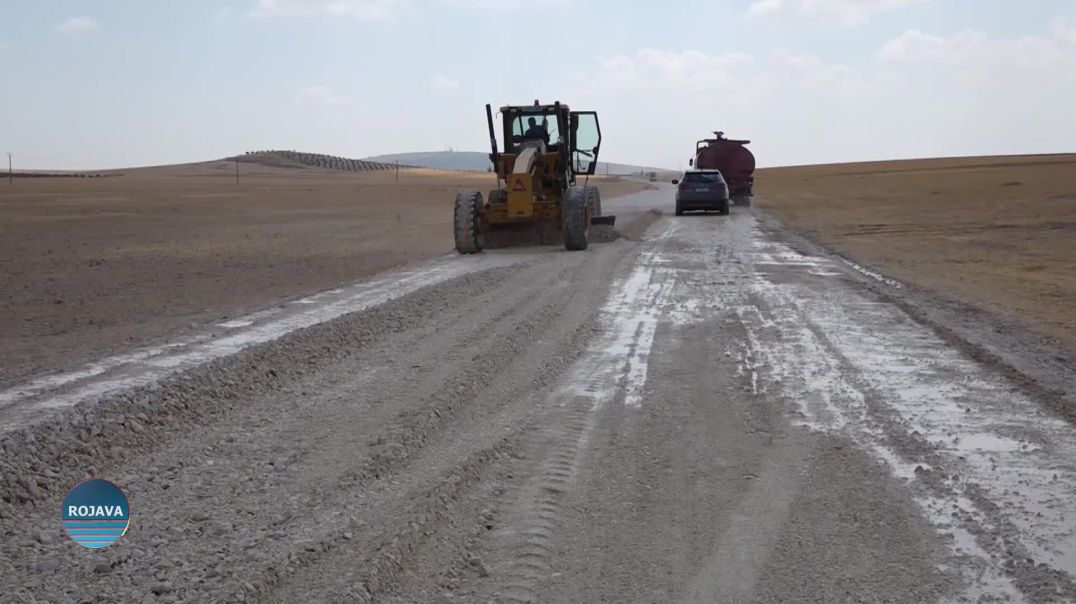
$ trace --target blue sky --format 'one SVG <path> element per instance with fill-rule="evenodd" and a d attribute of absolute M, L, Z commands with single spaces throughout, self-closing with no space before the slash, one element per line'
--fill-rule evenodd
<path fill-rule="evenodd" d="M 750 139 L 761 164 L 774 165 L 930 156 L 1076 151 L 1076 6 L 1069 0 L 756 0 L 653 2 L 586 0 L 256 0 L 157 2 L 129 0 L 5 2 L 0 23 L 0 59 L 6 74 L 0 101 L 0 151 L 12 151 L 23 168 L 97 168 L 205 160 L 254 149 L 289 148 L 350 156 L 447 148 L 485 150 L 484 105 L 559 99 L 579 109 L 598 109 L 603 125 L 603 159 L 676 168 L 689 156 L 695 140 L 716 129 Z"/>

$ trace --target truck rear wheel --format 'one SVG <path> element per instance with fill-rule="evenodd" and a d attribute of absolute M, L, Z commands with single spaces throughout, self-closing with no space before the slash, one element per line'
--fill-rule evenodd
<path fill-rule="evenodd" d="M 585 188 L 577 187 L 568 187 L 562 206 L 562 226 L 565 248 L 574 251 L 587 249 L 591 215 L 592 211 L 590 206 L 587 192 Z"/>
<path fill-rule="evenodd" d="M 481 214 L 483 207 L 483 202 L 481 192 L 465 190 L 458 192 L 455 200 L 454 213 L 454 227 L 455 247 L 460 254 L 471 254 L 480 252 L 484 245 L 484 234 L 481 223 Z"/>
<path fill-rule="evenodd" d="M 751 206 L 752 196 L 749 194 L 739 193 L 733 197 L 733 205 L 747 207 Z"/>

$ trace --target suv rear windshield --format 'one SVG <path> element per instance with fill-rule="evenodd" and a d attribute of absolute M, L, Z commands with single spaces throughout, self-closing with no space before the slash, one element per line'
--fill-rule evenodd
<path fill-rule="evenodd" d="M 715 172 L 707 173 L 692 172 L 684 174 L 683 182 L 692 183 L 705 183 L 716 184 L 724 182 L 723 178 L 720 173 Z"/>

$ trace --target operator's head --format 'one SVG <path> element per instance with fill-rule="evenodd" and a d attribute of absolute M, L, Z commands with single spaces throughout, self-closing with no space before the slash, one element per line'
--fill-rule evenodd
<path fill-rule="evenodd" d="M 536 120 L 533 116 L 528 119 L 528 125 L 533 128 L 537 126 Z"/>

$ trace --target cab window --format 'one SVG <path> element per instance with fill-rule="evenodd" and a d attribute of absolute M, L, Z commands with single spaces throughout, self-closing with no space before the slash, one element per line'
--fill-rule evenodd
<path fill-rule="evenodd" d="M 693 172 L 689 172 L 684 175 L 683 182 L 703 184 L 719 184 L 724 182 L 723 178 L 720 173 L 714 172 L 707 173 Z"/>
<path fill-rule="evenodd" d="M 521 113 L 516 115 L 512 121 L 512 136 L 524 136 L 530 127 L 530 120 L 533 118 L 540 129 L 543 125 L 549 134 L 549 140 L 550 144 L 558 144 L 560 137 L 557 120 L 555 115 L 543 115 L 540 113 Z"/>

